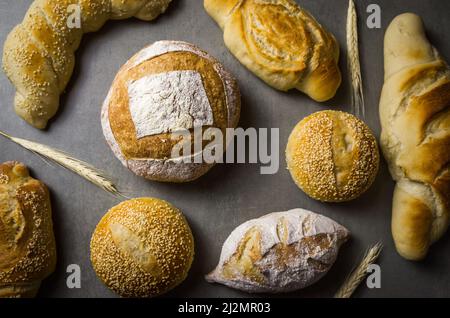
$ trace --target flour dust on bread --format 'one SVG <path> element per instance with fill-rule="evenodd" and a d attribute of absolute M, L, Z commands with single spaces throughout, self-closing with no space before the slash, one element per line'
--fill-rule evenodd
<path fill-rule="evenodd" d="M 411 13 L 406 13 L 395 18 L 386 31 L 384 52 L 385 58 L 385 81 L 380 102 L 380 113 L 382 128 L 381 145 L 392 176 L 397 183 L 394 192 L 392 214 L 392 232 L 397 250 L 404 258 L 411 260 L 419 260 L 425 257 L 431 244 L 443 236 L 449 225 L 450 199 L 450 71 L 448 66 L 426 37 L 423 23 L 420 17 Z"/>
<path fill-rule="evenodd" d="M 7 162 L 0 165 L 0 297 L 34 297 L 38 291 L 42 281 L 54 271 L 56 262 L 56 251 L 51 214 L 51 207 L 49 193 L 45 185 L 41 182 L 30 177 L 27 167 L 17 162 Z"/>
<path fill-rule="evenodd" d="M 204 6 L 209 15 L 216 21 L 223 30 L 225 44 L 241 63 L 272 87 L 284 91 L 292 89 L 298 89 L 317 101 L 326 101 L 333 97 L 341 83 L 341 74 L 338 66 L 339 52 L 339 46 L 334 36 L 316 21 L 309 12 L 298 6 L 294 0 L 204 0 Z"/>
<path fill-rule="evenodd" d="M 327 217 L 302 209 L 295 209 L 288 211 L 268 214 L 260 218 L 247 221 L 235 229 L 226 240 L 223 246 L 219 262 L 215 270 L 206 276 L 207 281 L 220 283 L 230 287 L 251 293 L 274 293 L 289 292 L 304 288 L 316 282 L 326 274 L 336 260 L 340 246 L 348 239 L 349 233 L 347 229 Z"/>
<path fill-rule="evenodd" d="M 3 69 L 17 90 L 14 103 L 17 114 L 35 127 L 42 129 L 46 127 L 48 120 L 54 116 L 58 109 L 60 95 L 64 92 L 73 72 L 75 61 L 74 52 L 78 49 L 83 34 L 98 31 L 108 19 L 118 20 L 133 17 L 147 21 L 152 20 L 165 11 L 171 0 L 132 0 L 128 1 L 118 0 L 35 0 L 31 5 L 22 22 L 14 28 L 8 36 L 4 45 L 3 58 Z M 81 11 L 81 28 L 68 28 L 68 22 L 73 13 L 70 9 L 71 5 L 78 5 Z"/>
<path fill-rule="evenodd" d="M 101 121 L 105 137 L 114 153 L 124 165 L 136 174 L 151 180 L 166 182 L 185 182 L 194 180 L 209 171 L 213 164 L 204 162 L 202 156 L 205 146 L 200 150 L 194 148 L 191 155 L 172 156 L 173 150 L 182 140 L 173 134 L 182 130 L 190 130 L 192 145 L 195 139 L 194 129 L 205 131 L 209 127 L 219 128 L 226 137 L 226 128 L 236 128 L 240 113 L 240 92 L 236 81 L 216 59 L 192 44 L 178 41 L 159 41 L 141 50 L 120 69 L 113 83 L 110 91 L 103 105 Z M 221 148 L 226 149 L 226 141 Z"/>

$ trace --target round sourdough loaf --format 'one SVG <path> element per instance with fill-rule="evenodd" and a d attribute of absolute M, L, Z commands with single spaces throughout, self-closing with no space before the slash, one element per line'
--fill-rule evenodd
<path fill-rule="evenodd" d="M 142 50 L 133 57 L 121 68 L 103 105 L 101 120 L 104 134 L 108 143 L 121 162 L 136 174 L 151 180 L 167 182 L 186 182 L 194 180 L 206 173 L 214 165 L 193 158 L 201 158 L 206 142 L 201 150 L 188 155 L 182 154 L 177 157 L 172 155 L 173 149 L 181 140 L 180 136 L 175 137 L 174 133 L 183 129 L 190 130 L 192 143 L 194 142 L 194 129 L 219 128 L 226 137 L 226 128 L 236 128 L 240 113 L 240 95 L 237 83 L 231 74 L 227 72 L 217 60 L 192 44 L 176 41 L 159 41 Z"/>
<path fill-rule="evenodd" d="M 321 111 L 311 115 L 299 122 L 292 132 L 289 138 L 286 151 L 286 158 L 289 171 L 296 184 L 308 195 L 317 200 L 331 202 L 349 201 L 359 196 L 368 189 L 375 179 L 379 165 L 379 153 L 376 140 L 372 133 L 365 123 L 349 113 L 337 111 Z"/>
<path fill-rule="evenodd" d="M 109 210 L 97 226 L 91 240 L 91 262 L 98 277 L 110 288 L 123 297 L 153 297 L 167 292 L 179 284 L 186 278 L 194 257 L 194 240 L 189 226 L 181 212 L 170 204 L 162 200 L 151 198 L 139 198 L 123 202 Z"/>

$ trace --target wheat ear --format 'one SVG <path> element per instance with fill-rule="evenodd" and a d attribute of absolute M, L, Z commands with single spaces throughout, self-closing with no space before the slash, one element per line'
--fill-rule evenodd
<path fill-rule="evenodd" d="M 53 161 L 65 168 L 79 175 L 100 188 L 114 195 L 122 195 L 114 183 L 99 170 L 87 163 L 74 158 L 64 152 L 57 150 L 45 145 L 19 138 L 13 137 L 1 131 L 0 134 L 1 135 L 19 145 L 43 157 Z"/>
<path fill-rule="evenodd" d="M 349 5 L 347 19 L 347 55 L 348 70 L 351 84 L 351 94 L 352 98 L 351 102 L 352 108 L 352 113 L 361 119 L 365 119 L 365 106 L 360 62 L 359 49 L 357 18 L 357 14 L 354 2 L 353 0 L 349 0 Z"/>
<path fill-rule="evenodd" d="M 361 263 L 353 271 L 335 295 L 334 298 L 350 298 L 356 289 L 367 275 L 367 270 L 370 265 L 375 263 L 381 252 L 383 245 L 379 242 L 369 249 L 366 253 Z"/>

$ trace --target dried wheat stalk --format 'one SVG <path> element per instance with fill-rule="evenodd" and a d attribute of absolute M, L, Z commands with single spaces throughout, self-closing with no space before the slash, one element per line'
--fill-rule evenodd
<path fill-rule="evenodd" d="M 79 175 L 100 188 L 114 195 L 122 195 L 114 183 L 99 170 L 87 163 L 74 158 L 64 152 L 57 150 L 45 145 L 19 138 L 13 137 L 1 131 L 0 134 L 1 135 L 30 151 L 31 151 L 44 158 L 50 159 L 63 167 Z"/>
<path fill-rule="evenodd" d="M 351 85 L 351 94 L 352 98 L 351 102 L 352 108 L 352 113 L 363 120 L 365 117 L 365 107 L 361 71 L 359 51 L 358 31 L 357 24 L 357 15 L 355 5 L 353 0 L 349 0 L 349 5 L 347 19 L 347 57 L 348 69 Z"/>
<path fill-rule="evenodd" d="M 350 275 L 339 290 L 334 297 L 337 298 L 350 298 L 356 289 L 367 275 L 367 270 L 370 265 L 375 263 L 381 252 L 383 245 L 379 242 L 368 250 L 365 255 L 362 262 L 358 266 Z"/>

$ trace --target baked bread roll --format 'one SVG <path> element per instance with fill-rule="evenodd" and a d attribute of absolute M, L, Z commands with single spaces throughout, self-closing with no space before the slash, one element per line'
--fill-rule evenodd
<path fill-rule="evenodd" d="M 397 182 L 393 198 L 392 221 L 392 232 L 397 250 L 404 258 L 411 260 L 419 260 L 425 257 L 431 244 L 438 240 L 445 232 L 449 224 L 450 196 L 450 70 L 437 51 L 429 42 L 426 37 L 422 20 L 416 14 L 406 13 L 395 18 L 386 31 L 384 52 L 385 58 L 385 81 L 380 102 L 380 113 L 382 128 L 381 145 L 393 179 Z"/>
<path fill-rule="evenodd" d="M 216 21 L 223 30 L 225 44 L 240 62 L 269 85 L 279 90 L 286 91 L 292 89 L 297 89 L 319 102 L 332 99 L 341 83 L 341 74 L 338 66 L 339 54 L 339 46 L 333 35 L 326 30 L 305 10 L 299 7 L 294 0 L 204 0 L 204 6 L 209 15 Z"/>
<path fill-rule="evenodd" d="M 376 140 L 367 125 L 353 115 L 338 111 L 321 111 L 313 114 L 300 121 L 290 135 L 286 150 L 287 166 L 295 183 L 308 195 L 317 200 L 328 202 L 337 202 L 348 201 L 356 198 L 366 191 L 372 184 L 377 174 L 379 166 L 379 153 Z"/>
<path fill-rule="evenodd" d="M 51 214 L 51 206 L 49 194 L 46 186 L 41 182 L 30 177 L 27 167 L 19 162 L 7 162 L 0 165 L 0 297 L 34 297 L 37 293 L 42 280 L 48 277 L 54 271 L 56 263 L 56 251 Z"/>
<path fill-rule="evenodd" d="M 336 260 L 340 246 L 348 239 L 349 231 L 329 218 L 301 209 L 294 209 L 286 212 L 272 213 L 257 219 L 251 220 L 242 224 L 233 231 L 224 243 L 219 263 L 215 270 L 206 277 L 207 281 L 220 283 L 230 287 L 251 293 L 274 293 L 289 292 L 304 288 L 316 282 L 326 274 Z"/>
<path fill-rule="evenodd" d="M 238 86 L 235 80 L 215 58 L 191 44 L 177 41 L 159 41 L 140 51 L 119 70 L 103 106 L 101 119 L 104 135 L 113 152 L 123 164 L 136 174 L 151 180 L 167 182 L 185 182 L 194 180 L 206 173 L 214 165 L 203 160 L 203 152 L 207 143 L 197 139 L 197 143 L 204 147 L 198 151 L 193 142 L 198 138 L 194 134 L 194 128 L 204 131 L 209 127 L 219 128 L 225 137 L 227 128 L 236 128 L 240 113 L 240 95 Z M 177 150 L 187 140 L 173 134 L 182 129 L 191 131 L 191 155 Z M 222 148 L 226 149 L 225 141 Z"/>
<path fill-rule="evenodd" d="M 184 281 L 192 264 L 194 253 L 194 240 L 188 224 L 181 212 L 170 204 L 162 200 L 151 198 L 140 198 L 126 201 L 112 208 L 101 220 L 97 226 L 91 240 L 91 261 L 94 269 L 99 278 L 110 288 L 121 296 L 126 297 L 151 297 L 160 295 L 167 292 Z"/>
<path fill-rule="evenodd" d="M 17 89 L 15 100 L 15 109 L 18 115 L 35 127 L 42 129 L 46 127 L 48 120 L 54 116 L 59 106 L 59 97 L 64 91 L 73 71 L 75 60 L 74 52 L 78 49 L 83 33 L 98 31 L 108 19 L 125 19 L 133 16 L 143 20 L 152 20 L 164 11 L 172 0 L 35 0 L 31 5 L 22 23 L 16 26 L 8 36 L 4 45 L 3 58 L 3 67 L 6 74 Z M 74 12 L 70 6 L 77 5 L 81 12 L 81 29 L 76 27 L 70 28 Z"/>

